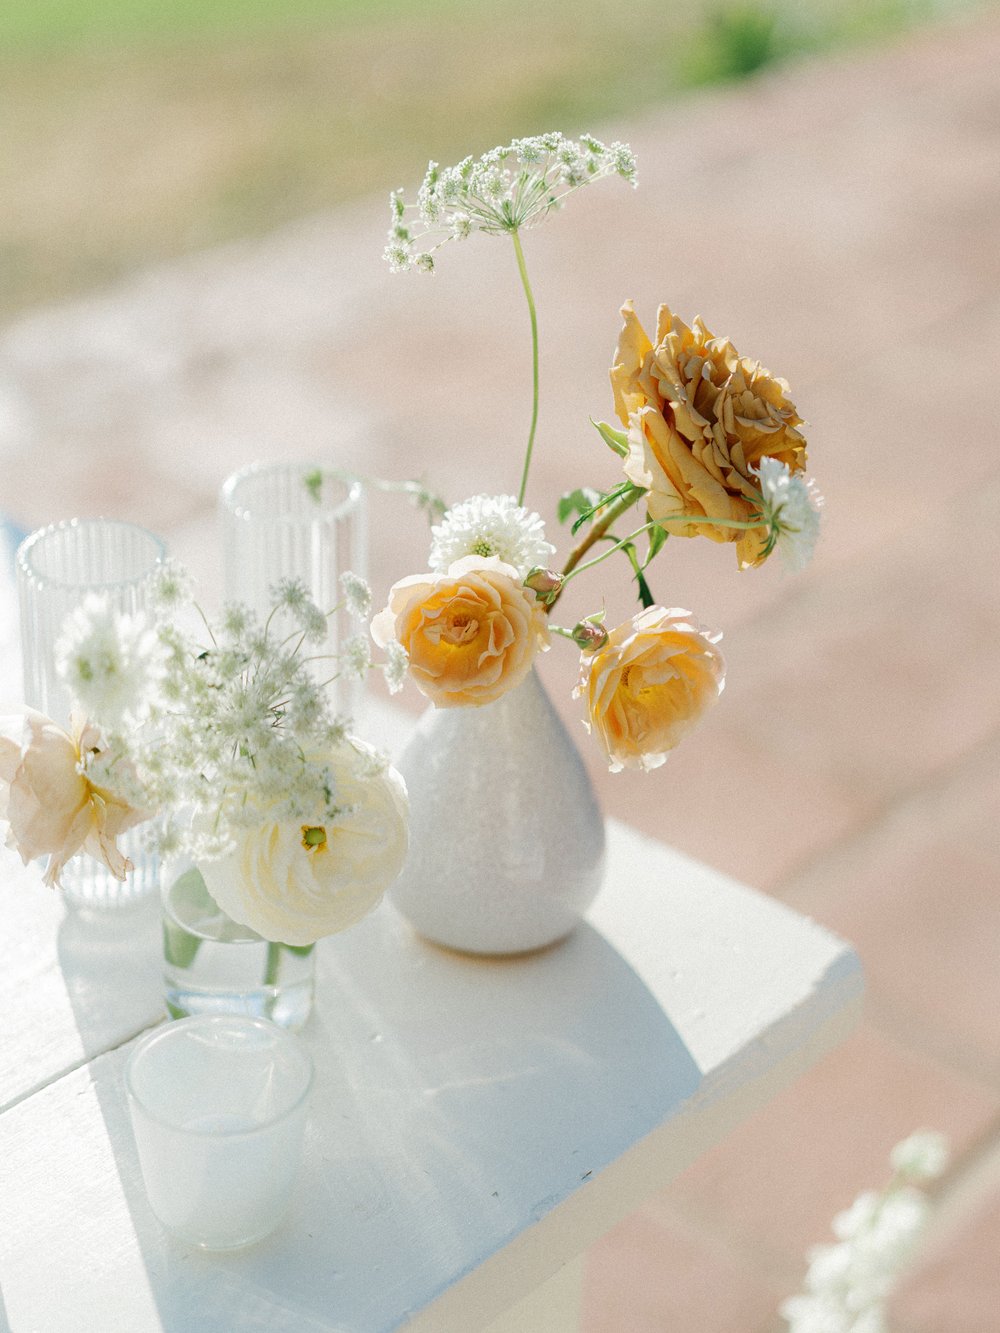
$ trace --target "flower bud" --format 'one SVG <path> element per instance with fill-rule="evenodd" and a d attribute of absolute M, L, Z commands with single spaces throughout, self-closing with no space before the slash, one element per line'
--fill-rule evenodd
<path fill-rule="evenodd" d="M 553 599 L 561 590 L 563 583 L 563 577 L 559 573 L 540 566 L 535 566 L 529 572 L 524 582 L 526 587 L 533 590 L 541 602 L 546 603 Z"/>
<path fill-rule="evenodd" d="M 602 625 L 585 620 L 578 623 L 572 631 L 572 637 L 574 641 L 583 651 L 592 652 L 602 648 L 607 644 L 609 636 L 607 631 Z"/>

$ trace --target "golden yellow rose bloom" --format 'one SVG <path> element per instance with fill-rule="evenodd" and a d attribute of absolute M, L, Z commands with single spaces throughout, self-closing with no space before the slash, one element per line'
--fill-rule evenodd
<path fill-rule="evenodd" d="M 668 754 L 723 691 L 725 674 L 724 660 L 716 645 L 721 637 L 693 623 L 687 611 L 652 606 L 613 630 L 603 648 L 581 656 L 581 677 L 573 695 L 585 696 L 589 718 L 587 726 L 605 749 L 612 772 L 628 767 L 649 770 L 664 764 Z"/>
<path fill-rule="evenodd" d="M 397 582 L 390 591 L 388 606 L 372 621 L 372 636 L 382 648 L 393 638 L 403 646 L 409 656 L 409 672 L 417 685 L 438 707 L 475 706 L 491 703 L 524 679 L 538 650 L 549 647 L 546 615 L 534 592 L 523 585 L 516 569 L 495 557 L 468 556 L 452 564 L 444 575 L 414 575 Z"/>
<path fill-rule="evenodd" d="M 749 470 L 767 456 L 781 460 L 794 473 L 806 465 L 806 440 L 798 429 L 803 423 L 789 397 L 789 384 L 772 376 L 758 362 L 739 356 L 729 339 L 714 337 L 698 317 L 690 328 L 665 305 L 659 307 L 655 345 L 650 341 L 629 300 L 622 308 L 623 325 L 610 375 L 617 414 L 629 433 L 629 451 L 623 466 L 628 479 L 646 490 L 650 518 L 688 516 L 692 522 L 670 522 L 669 533 L 686 536 L 705 535 L 718 542 L 735 542 L 741 569 L 763 561 L 767 528 L 737 530 L 697 522 L 698 517 L 746 521 L 755 510 L 759 485 Z"/>

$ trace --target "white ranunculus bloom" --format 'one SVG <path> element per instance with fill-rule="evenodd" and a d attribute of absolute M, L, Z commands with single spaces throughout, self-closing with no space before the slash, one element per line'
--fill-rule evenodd
<path fill-rule="evenodd" d="M 200 868 L 210 893 L 225 913 L 267 939 L 295 946 L 308 945 L 357 923 L 375 907 L 402 867 L 408 841 L 408 804 L 403 778 L 392 768 L 378 765 L 373 748 L 352 738 L 323 758 L 333 777 L 338 815 L 333 819 L 262 822 L 234 830 L 235 849 L 220 859 L 201 863 Z"/>

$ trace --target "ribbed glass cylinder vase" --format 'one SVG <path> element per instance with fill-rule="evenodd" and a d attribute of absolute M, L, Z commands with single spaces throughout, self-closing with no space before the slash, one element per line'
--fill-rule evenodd
<path fill-rule="evenodd" d="M 522 953 L 549 945 L 569 934 L 597 895 L 602 880 L 605 840 L 603 817 L 581 757 L 534 671 L 521 685 L 485 707 L 428 708 L 397 765 L 406 780 L 410 799 L 410 846 L 404 870 L 390 892 L 392 902 L 419 932 L 437 943 L 469 953 L 497 955 Z"/>
<path fill-rule="evenodd" d="M 362 483 L 352 476 L 305 461 L 272 464 L 254 463 L 228 477 L 221 490 L 220 505 L 223 535 L 226 597 L 244 603 L 260 615 L 267 615 L 272 604 L 271 588 L 284 578 L 301 578 L 314 602 L 326 613 L 345 601 L 340 576 L 348 571 L 367 578 L 367 546 L 366 499 Z M 357 630 L 345 608 L 328 617 L 327 641 L 311 650 L 310 656 L 334 655 Z M 333 707 L 349 713 L 357 707 L 360 692 L 357 682 L 338 679 L 329 686 Z M 329 661 L 317 661 L 314 674 L 325 682 L 332 674 Z"/>
<path fill-rule="evenodd" d="M 122 521 L 98 518 L 66 520 L 35 531 L 19 547 L 16 558 L 22 640 L 24 703 L 69 728 L 71 700 L 56 670 L 55 648 L 68 617 L 93 593 L 105 598 L 114 611 L 132 616 L 148 610 L 153 577 L 167 553 L 162 540 L 142 527 Z M 125 834 L 118 844 L 135 867 L 124 882 L 116 880 L 104 866 L 87 856 L 74 857 L 62 873 L 64 899 L 73 907 L 100 911 L 126 908 L 145 900 L 158 889 L 158 858 L 146 848 L 142 827 Z"/>

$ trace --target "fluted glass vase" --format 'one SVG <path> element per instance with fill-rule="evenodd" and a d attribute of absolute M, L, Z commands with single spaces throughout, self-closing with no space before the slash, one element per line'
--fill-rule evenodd
<path fill-rule="evenodd" d="M 407 783 L 411 807 L 410 847 L 404 870 L 390 892 L 393 904 L 421 935 L 448 947 L 475 954 L 502 955 L 528 952 L 552 944 L 570 933 L 596 896 L 602 880 L 605 840 L 603 818 L 582 759 L 534 671 L 521 684 L 493 703 L 479 707 L 428 708 L 397 764 Z"/>

